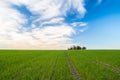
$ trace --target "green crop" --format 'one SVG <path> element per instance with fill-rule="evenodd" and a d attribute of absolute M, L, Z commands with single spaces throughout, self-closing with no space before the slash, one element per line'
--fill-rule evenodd
<path fill-rule="evenodd" d="M 1 50 L 0 53 L 0 80 L 79 80 L 78 77 L 82 80 L 120 80 L 120 51 L 114 50 L 88 50 L 76 51 L 72 50 L 68 51 L 62 50 Z"/>

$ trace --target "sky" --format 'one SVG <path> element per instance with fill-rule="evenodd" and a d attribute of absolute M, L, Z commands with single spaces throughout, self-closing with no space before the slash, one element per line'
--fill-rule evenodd
<path fill-rule="evenodd" d="M 66 49 L 71 46 L 74 45 L 86 46 L 89 49 L 120 49 L 120 0 L 0 0 L 0 49 Z"/>

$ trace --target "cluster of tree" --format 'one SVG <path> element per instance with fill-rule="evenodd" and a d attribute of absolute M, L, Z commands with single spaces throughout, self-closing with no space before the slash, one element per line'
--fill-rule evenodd
<path fill-rule="evenodd" d="M 86 50 L 88 48 L 84 47 L 78 46 L 73 46 L 67 49 L 70 50 Z"/>

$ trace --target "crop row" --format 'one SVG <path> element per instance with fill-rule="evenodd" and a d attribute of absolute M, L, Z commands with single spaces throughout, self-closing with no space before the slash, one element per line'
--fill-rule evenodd
<path fill-rule="evenodd" d="M 68 54 L 73 63 L 78 71 L 82 79 L 83 80 L 120 80 L 120 74 L 117 73 L 108 67 L 96 62 L 96 61 L 95 59 L 97 58 L 92 59 L 94 58 L 90 55 L 92 55 L 92 53 L 88 53 L 88 51 L 67 51 Z M 94 52 L 93 54 L 95 54 Z M 97 56 L 97 53 L 96 54 Z"/>
<path fill-rule="evenodd" d="M 65 55 L 64 51 L 31 51 L 33 50 L 29 51 L 21 51 L 15 50 L 17 51 L 0 51 L 0 80 L 74 80 L 74 79 L 71 73 L 70 72 L 69 68 L 67 64 Z"/>

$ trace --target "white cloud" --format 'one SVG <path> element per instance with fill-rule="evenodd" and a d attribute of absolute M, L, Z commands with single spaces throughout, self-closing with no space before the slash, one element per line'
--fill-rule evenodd
<path fill-rule="evenodd" d="M 81 16 L 81 19 L 83 17 L 86 11 L 86 9 L 84 7 L 84 0 L 62 0 L 63 2 L 62 7 L 63 5 L 62 11 L 65 16 L 66 14 L 66 13 L 69 9 L 74 8 L 78 11 Z"/>
<path fill-rule="evenodd" d="M 97 0 L 97 4 L 96 2 L 95 7 L 99 5 L 104 1 L 102 0 Z"/>
<path fill-rule="evenodd" d="M 2 0 L 4 1 L 0 1 L 0 40 L 0 48 L 8 48 L 15 49 L 13 48 L 20 49 L 64 49 L 73 44 L 72 42 L 71 35 L 75 33 L 75 30 L 70 26 L 69 26 L 63 22 L 64 20 L 64 18 L 60 16 L 66 16 L 67 11 L 72 7 L 76 9 L 78 9 L 77 10 L 81 16 L 81 18 L 83 17 L 86 11 L 84 7 L 84 0 Z M 30 31 L 28 31 L 26 27 L 21 24 L 25 24 L 27 21 L 27 20 L 24 15 L 20 13 L 16 10 L 10 7 L 12 4 L 20 6 L 21 5 L 25 5 L 29 11 L 30 10 L 33 14 L 36 14 L 40 16 L 35 20 L 32 22 L 32 26 L 34 28 Z M 58 24 L 59 22 L 59 25 L 49 26 L 43 26 L 46 24 Z M 33 23 L 38 22 L 39 22 L 40 26 L 37 26 Z M 86 24 L 81 23 L 81 26 L 85 26 Z M 40 22 L 43 21 L 44 19 L 44 22 Z M 28 25 L 27 27 L 29 27 Z"/>
<path fill-rule="evenodd" d="M 69 38 L 74 32 L 74 31 L 71 27 L 64 25 L 60 25 L 62 26 L 56 26 L 52 27 L 54 26 L 45 27 L 41 29 L 37 28 L 39 29 L 34 29 L 32 33 L 33 37 L 38 39 L 40 41 L 46 44 L 57 45 L 58 44 L 63 45 L 64 44 L 68 44 L 66 43 L 72 40 Z"/>
<path fill-rule="evenodd" d="M 87 26 L 89 24 L 85 22 L 75 22 L 70 24 L 74 27 L 80 27 Z"/>
<path fill-rule="evenodd" d="M 10 33 L 12 39 L 8 40 L 8 36 L 6 40 L 5 37 L 3 40 L 3 37 L 0 41 L 0 44 L 3 45 L 2 47 L 4 48 L 3 46 L 5 45 L 3 44 L 7 45 L 5 46 L 6 49 L 6 47 L 7 46 L 11 46 L 7 48 L 21 48 L 34 49 L 41 49 L 45 48 L 50 49 L 62 49 L 66 48 L 71 45 L 71 39 L 69 38 L 74 32 L 74 30 L 70 27 L 66 25 L 62 25 L 60 26 L 56 26 L 52 27 L 54 26 L 45 27 L 40 29 L 40 28 L 33 29 L 32 32 L 16 33 L 17 32 Z M 63 46 L 64 44 L 64 48 Z"/>
<path fill-rule="evenodd" d="M 75 22 L 70 24 L 72 25 L 70 26 L 77 27 L 77 30 L 76 30 L 79 34 L 79 32 L 82 33 L 86 31 L 87 29 L 88 31 L 88 23 L 84 22 Z"/>
<path fill-rule="evenodd" d="M 82 33 L 86 31 L 87 29 L 88 31 L 88 27 L 78 30 Z"/>
<path fill-rule="evenodd" d="M 72 9 L 70 8 L 75 8 L 79 13 L 81 16 L 82 17 L 83 17 L 86 11 L 86 10 L 84 6 L 84 0 L 30 0 L 32 1 L 28 0 L 18 0 L 20 1 L 16 0 L 6 0 L 9 2 L 13 4 L 20 5 L 22 4 L 27 6 L 28 9 L 32 12 L 36 14 L 40 14 L 42 16 L 39 18 L 44 19 L 46 19 L 59 16 L 65 16 L 68 10 Z"/>
<path fill-rule="evenodd" d="M 98 0 L 98 4 L 102 3 L 103 0 Z"/>
<path fill-rule="evenodd" d="M 43 23 L 40 22 L 38 21 L 40 20 L 36 20 L 32 23 L 35 24 L 33 23 L 39 22 L 39 24 L 41 24 L 39 25 L 43 27 L 44 25 L 55 24 L 64 24 L 64 18 L 59 17 L 57 18 L 53 18 L 49 20 L 41 22 Z M 33 25 L 33 26 L 34 26 L 35 25 Z"/>
<path fill-rule="evenodd" d="M 0 29 L 0 36 L 3 35 L 5 36 L 3 37 L 10 36 L 10 33 L 13 32 L 18 32 L 20 28 L 21 30 L 22 27 L 22 23 L 23 25 L 26 21 L 26 20 L 23 15 L 20 14 L 20 13 L 13 9 L 9 8 L 9 4 L 5 3 L 1 1 L 0 2 L 0 26 L 1 24 Z"/>

